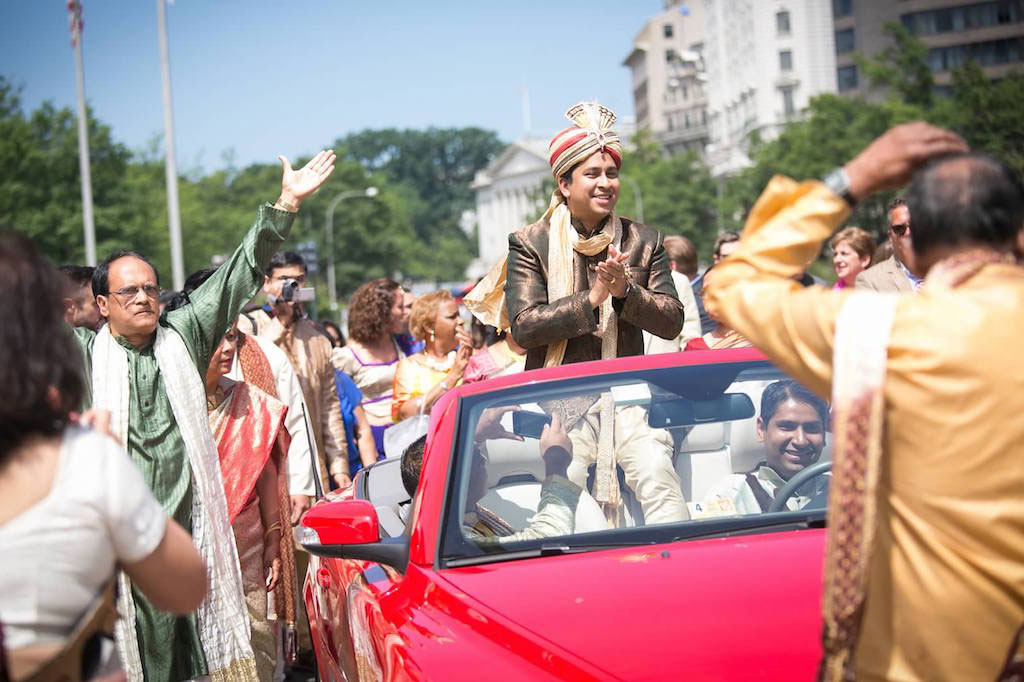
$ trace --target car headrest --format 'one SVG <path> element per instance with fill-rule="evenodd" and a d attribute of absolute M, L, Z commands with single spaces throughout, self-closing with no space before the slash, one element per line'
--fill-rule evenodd
<path fill-rule="evenodd" d="M 692 427 L 680 445 L 679 452 L 684 453 L 714 451 L 723 449 L 726 442 L 726 422 L 699 424 Z"/>

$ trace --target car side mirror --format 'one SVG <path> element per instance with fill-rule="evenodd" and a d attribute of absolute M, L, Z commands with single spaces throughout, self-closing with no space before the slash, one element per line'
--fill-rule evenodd
<path fill-rule="evenodd" d="M 317 503 L 305 514 L 300 525 L 295 532 L 297 541 L 313 555 L 326 558 L 340 558 L 370 561 L 391 566 L 397 570 L 404 573 L 408 563 L 408 537 L 381 539 L 376 509 L 368 500 L 348 499 L 339 501 Z"/>

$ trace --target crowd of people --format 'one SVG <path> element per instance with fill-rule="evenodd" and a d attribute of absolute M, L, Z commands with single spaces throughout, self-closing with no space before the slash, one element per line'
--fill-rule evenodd
<path fill-rule="evenodd" d="M 281 196 L 263 207 L 235 253 L 222 266 L 193 273 L 181 292 L 166 292 L 145 254 L 117 250 L 94 268 L 54 268 L 24 238 L 0 234 L 0 340 L 9 360 L 0 367 L 0 618 L 8 666 L 15 679 L 69 653 L 68 636 L 93 607 L 117 599 L 116 644 L 90 657 L 90 676 L 122 671 L 130 680 L 281 679 L 286 667 L 310 665 L 312 642 L 299 590 L 309 559 L 289 533 L 317 496 L 350 486 L 359 470 L 404 452 L 403 481 L 414 496 L 426 432 L 413 430 L 397 451 L 387 437 L 429 413 L 443 395 L 461 384 L 545 367 L 631 355 L 757 347 L 801 383 L 781 380 L 764 390 L 757 425 L 766 460 L 752 471 L 737 473 L 710 492 L 705 505 L 733 513 L 765 511 L 784 482 L 821 454 L 825 430 L 834 430 L 836 448 L 827 563 L 823 678 L 989 679 L 1024 655 L 1023 498 L 1020 462 L 1020 364 L 1005 354 L 1018 336 L 1024 290 L 1017 260 L 1024 209 L 1020 178 L 989 157 L 969 154 L 957 136 L 922 124 L 897 127 L 821 183 L 773 178 L 741 234 L 722 232 L 702 273 L 695 244 L 682 235 L 667 236 L 615 212 L 622 155 L 614 113 L 585 102 L 566 113 L 573 124 L 552 139 L 550 160 L 556 187 L 542 219 L 510 235 L 508 255 L 460 301 L 447 289 L 416 296 L 399 282 L 380 278 L 360 285 L 349 300 L 347 329 L 317 320 L 301 299 L 308 272 L 301 254 L 282 249 L 300 205 L 332 175 L 335 155 L 323 151 L 297 171 L 282 157 Z M 547 505 L 521 537 L 544 537 L 587 490 L 614 526 L 622 509 L 618 467 L 649 524 L 688 520 L 667 432 L 649 427 L 644 410 L 595 396 L 590 401 L 551 405 L 552 422 L 542 435 Z M 835 232 L 858 199 L 914 180 L 889 207 L 886 245 L 852 225 Z M 828 240 L 836 280 L 830 288 L 806 270 Z M 973 435 L 976 420 L 1001 416 L 999 436 Z M 484 541 L 498 541 L 478 518 L 470 531 Z M 934 642 L 963 642 L 938 651 Z M 894 612 L 907 622 L 891 628 Z"/>

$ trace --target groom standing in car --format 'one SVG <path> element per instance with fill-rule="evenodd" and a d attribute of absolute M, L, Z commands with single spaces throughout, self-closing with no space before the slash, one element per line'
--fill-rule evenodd
<path fill-rule="evenodd" d="M 542 219 L 510 235 L 508 260 L 497 265 L 464 300 L 476 316 L 486 323 L 509 330 L 517 343 L 527 349 L 526 370 L 643 353 L 643 330 L 666 339 L 677 337 L 683 322 L 683 308 L 677 297 L 660 232 L 616 214 L 622 153 L 621 139 L 611 128 L 617 118 L 610 110 L 589 101 L 572 106 L 565 115 L 574 124 L 556 135 L 549 145 L 549 160 L 557 187 Z M 678 478 L 672 466 L 672 441 L 666 432 L 649 429 L 643 408 L 615 408 L 609 395 L 586 404 L 560 402 L 557 407 L 573 441 L 573 463 L 568 467 L 571 481 L 585 486 L 589 464 L 596 463 L 594 494 L 614 522 L 621 511 L 616 466 L 622 466 L 627 484 L 635 493 L 648 524 L 674 522 L 688 517 Z"/>

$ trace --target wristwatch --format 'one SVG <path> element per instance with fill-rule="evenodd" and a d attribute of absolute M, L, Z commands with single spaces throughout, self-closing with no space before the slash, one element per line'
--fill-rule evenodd
<path fill-rule="evenodd" d="M 856 205 L 856 199 L 851 195 L 849 178 L 843 167 L 836 167 L 823 177 L 823 182 L 829 190 L 838 195 L 846 201 L 851 208 Z"/>

